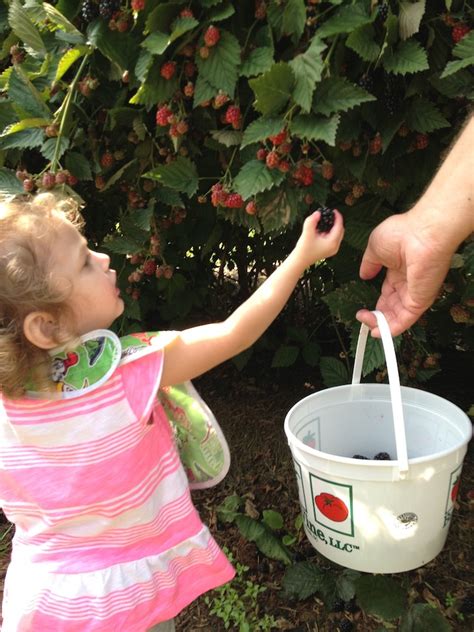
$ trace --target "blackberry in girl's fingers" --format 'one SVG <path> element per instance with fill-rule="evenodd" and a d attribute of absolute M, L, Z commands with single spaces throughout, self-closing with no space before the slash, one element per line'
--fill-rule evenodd
<path fill-rule="evenodd" d="M 326 233 L 330 231 L 334 224 L 335 217 L 334 213 L 334 209 L 327 207 L 322 207 L 318 209 L 321 213 L 321 215 L 316 231 L 322 233 Z"/>

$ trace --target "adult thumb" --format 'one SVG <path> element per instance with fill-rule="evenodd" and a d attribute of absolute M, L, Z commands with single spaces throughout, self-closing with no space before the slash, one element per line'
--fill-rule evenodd
<path fill-rule="evenodd" d="M 369 245 L 368 245 L 362 259 L 359 272 L 360 278 L 364 280 L 372 279 L 379 273 L 382 268 L 382 264 L 378 260 Z"/>

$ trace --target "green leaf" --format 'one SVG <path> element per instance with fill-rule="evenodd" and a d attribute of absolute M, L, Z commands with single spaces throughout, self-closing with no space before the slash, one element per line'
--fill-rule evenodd
<path fill-rule="evenodd" d="M 241 148 L 254 143 L 262 141 L 272 136 L 276 135 L 284 129 L 285 125 L 284 119 L 280 117 L 276 118 L 277 117 L 261 117 L 254 121 L 245 129 L 241 145 Z"/>
<path fill-rule="evenodd" d="M 13 197 L 24 193 L 22 182 L 16 177 L 15 171 L 2 167 L 0 170 L 0 198 L 6 198 Z"/>
<path fill-rule="evenodd" d="M 133 95 L 129 102 L 133 104 L 143 104 L 148 108 L 154 107 L 156 104 L 164 102 L 171 98 L 178 88 L 179 85 L 177 76 L 169 80 L 164 79 L 160 74 L 159 66 L 155 64 L 150 70 L 147 78 L 144 84 L 142 84 L 135 95 Z"/>
<path fill-rule="evenodd" d="M 280 172 L 276 173 L 268 169 L 263 161 L 257 160 L 251 160 L 244 164 L 234 180 L 234 185 L 235 189 L 242 197 L 245 200 L 261 192 L 272 188 L 281 178 Z"/>
<path fill-rule="evenodd" d="M 264 231 L 269 232 L 279 230 L 283 227 L 293 224 L 297 217 L 301 206 L 301 200 L 297 191 L 289 187 L 281 186 L 270 191 L 266 191 L 259 195 L 257 202 L 258 211 L 258 215 Z M 283 181 L 285 174 L 279 172 L 278 176 Z M 272 172 L 274 178 L 278 175 Z"/>
<path fill-rule="evenodd" d="M 321 26 L 318 31 L 318 35 L 323 38 L 342 33 L 349 33 L 361 26 L 369 23 L 373 21 L 372 17 L 367 13 L 364 7 L 359 4 L 354 5 L 345 6 L 340 9 L 324 23 Z"/>
<path fill-rule="evenodd" d="M 45 2 L 42 5 L 43 8 L 49 21 L 54 24 L 59 28 L 67 33 L 73 34 L 79 41 L 84 41 L 84 37 L 80 31 L 55 7 Z"/>
<path fill-rule="evenodd" d="M 44 141 L 40 149 L 41 154 L 49 161 L 53 160 L 54 156 L 60 159 L 69 146 L 70 142 L 69 138 L 63 137 L 58 136 L 57 138 L 50 138 Z"/>
<path fill-rule="evenodd" d="M 320 362 L 320 370 L 325 386 L 330 387 L 344 385 L 350 382 L 350 376 L 347 367 L 342 361 L 332 357 L 326 356 L 322 356 Z"/>
<path fill-rule="evenodd" d="M 24 71 L 20 67 L 16 66 L 11 74 L 8 86 L 8 92 L 10 99 L 24 111 L 36 118 L 51 118 L 51 112 L 38 91 L 34 86 Z"/>
<path fill-rule="evenodd" d="M 161 2 L 160 4 L 151 10 L 147 17 L 145 27 L 145 33 L 160 31 L 164 33 L 169 32 L 172 23 L 179 13 L 179 8 L 178 3 L 170 2 Z"/>
<path fill-rule="evenodd" d="M 319 117 L 309 114 L 303 114 L 295 116 L 291 123 L 290 129 L 292 134 L 308 140 L 318 140 L 326 142 L 329 146 L 335 146 L 337 129 L 340 121 L 340 116 L 336 115 L 330 118 Z"/>
<path fill-rule="evenodd" d="M 144 174 L 144 177 L 156 180 L 165 186 L 180 192 L 184 192 L 190 197 L 195 193 L 198 187 L 198 176 L 195 164 L 186 157 L 179 156 L 177 159 L 167 164 L 157 166 L 152 170 Z"/>
<path fill-rule="evenodd" d="M 450 98 L 454 98 L 460 96 L 468 96 L 473 93 L 474 89 L 471 73 L 466 70 L 464 71 L 456 72 L 456 74 L 443 78 L 436 76 L 432 76 L 429 80 L 433 87 L 441 93 L 441 94 Z"/>
<path fill-rule="evenodd" d="M 426 0 L 419 0 L 416 2 L 410 2 L 404 1 L 400 2 L 399 21 L 399 31 L 401 39 L 405 40 L 418 32 L 422 18 L 425 12 Z"/>
<path fill-rule="evenodd" d="M 356 591 L 358 603 L 366 613 L 378 616 L 385 620 L 389 621 L 397 618 L 402 615 L 405 607 L 406 595 L 400 584 L 390 577 L 379 575 L 375 576 L 369 575 L 364 575 L 356 580 Z"/>
<path fill-rule="evenodd" d="M 416 40 L 408 40 L 403 42 L 393 51 L 384 55 L 382 62 L 386 71 L 396 74 L 406 75 L 405 74 L 421 72 L 429 68 L 428 60 L 426 51 Z"/>
<path fill-rule="evenodd" d="M 27 118 L 20 121 L 7 126 L 4 129 L 0 136 L 3 137 L 26 129 L 42 127 L 43 128 L 48 125 L 50 121 L 48 119 L 40 118 Z"/>
<path fill-rule="evenodd" d="M 362 575 L 358 572 L 350 569 L 346 569 L 336 576 L 336 587 L 338 596 L 345 601 L 349 601 L 354 598 L 356 592 L 355 585 L 355 581 Z"/>
<path fill-rule="evenodd" d="M 347 111 L 354 107 L 363 103 L 376 100 L 376 97 L 372 95 L 362 88 L 351 83 L 346 79 L 342 77 L 334 77 L 323 80 L 317 88 L 313 100 L 313 111 L 328 116 L 335 112 Z"/>
<path fill-rule="evenodd" d="M 209 58 L 203 59 L 197 54 L 196 61 L 199 72 L 206 81 L 218 91 L 220 90 L 232 98 L 238 78 L 238 68 L 240 64 L 240 46 L 236 37 L 228 31 L 221 29 L 221 36 L 217 44 L 210 49 Z"/>
<path fill-rule="evenodd" d="M 271 69 L 259 77 L 249 80 L 249 84 L 255 94 L 256 99 L 255 104 L 255 108 L 264 115 L 271 115 L 278 114 L 287 103 L 292 94 L 295 79 L 293 72 L 290 66 L 282 61 L 273 65 Z"/>
<path fill-rule="evenodd" d="M 299 347 L 292 345 L 280 345 L 275 352 L 271 364 L 271 368 L 279 368 L 292 366 L 296 361 L 299 354 Z"/>
<path fill-rule="evenodd" d="M 351 281 L 322 297 L 322 299 L 329 307 L 332 314 L 339 320 L 346 324 L 350 325 L 354 323 L 355 319 L 355 315 L 358 310 L 364 307 L 372 310 L 376 304 L 379 297 L 379 292 L 373 285 L 360 281 Z"/>
<path fill-rule="evenodd" d="M 292 36 L 293 43 L 297 43 L 301 36 L 304 30 L 306 21 L 306 8 L 304 0 L 288 0 L 285 4 L 282 16 L 281 27 L 282 35 Z"/>
<path fill-rule="evenodd" d="M 380 46 L 374 40 L 375 33 L 371 24 L 366 24 L 351 32 L 346 41 L 346 45 L 353 50 L 365 61 L 372 62 L 377 60 L 380 54 L 381 50 Z"/>
<path fill-rule="evenodd" d="M 437 608 L 425 603 L 417 603 L 411 605 L 407 612 L 403 613 L 400 623 L 399 632 L 425 632 L 428 630 L 431 632 L 451 632 L 452 628 Z"/>
<path fill-rule="evenodd" d="M 141 46 L 151 53 L 155 55 L 159 55 L 163 54 L 171 42 L 169 34 L 163 33 L 158 31 L 151 34 L 145 38 L 141 44 Z"/>
<path fill-rule="evenodd" d="M 104 191 L 108 189 L 121 179 L 129 167 L 135 164 L 136 160 L 135 158 L 123 165 L 106 181 L 104 186 L 102 187 L 101 191 Z"/>
<path fill-rule="evenodd" d="M 386 365 L 384 350 L 381 342 L 379 339 L 375 339 L 370 336 L 367 339 L 362 368 L 362 376 L 366 376 L 374 370 Z M 360 329 L 359 324 L 352 326 L 351 335 L 351 350 L 354 356 L 355 355 Z"/>
<path fill-rule="evenodd" d="M 0 137 L 0 149 L 11 149 L 13 148 L 30 149 L 41 146 L 44 141 L 44 133 L 42 129 L 34 128 L 30 128 L 4 137 Z"/>
<path fill-rule="evenodd" d="M 65 159 L 65 165 L 68 170 L 76 177 L 80 180 L 92 180 L 93 178 L 92 174 L 89 160 L 82 154 L 78 152 L 69 151 L 71 152 L 67 152 Z"/>
<path fill-rule="evenodd" d="M 292 69 L 295 77 L 295 87 L 292 95 L 294 100 L 305 112 L 310 112 L 313 94 L 317 83 L 321 78 L 324 63 L 321 54 L 327 47 L 325 43 L 318 37 L 314 37 L 306 52 L 296 56 L 289 64 Z"/>
<path fill-rule="evenodd" d="M 107 238 L 104 242 L 104 246 L 111 252 L 118 254 L 126 255 L 132 253 L 140 251 L 143 247 L 143 242 L 136 241 L 128 236 L 120 235 L 116 235 Z"/>
<path fill-rule="evenodd" d="M 208 17 L 209 22 L 214 22 L 221 21 L 225 20 L 230 17 L 235 13 L 235 9 L 231 2 L 224 2 L 222 7 L 217 7 L 209 12 Z"/>
<path fill-rule="evenodd" d="M 373 226 L 357 219 L 350 218 L 346 222 L 346 231 L 345 235 L 347 244 L 360 251 L 364 251 L 366 247 L 370 233 L 372 232 Z"/>
<path fill-rule="evenodd" d="M 215 87 L 208 82 L 201 74 L 199 74 L 196 81 L 193 102 L 193 107 L 196 108 L 202 103 L 208 101 L 214 97 L 218 92 Z"/>
<path fill-rule="evenodd" d="M 241 144 L 242 138 L 242 132 L 235 130 L 212 130 L 210 133 L 213 139 L 221 144 L 227 147 L 235 146 Z"/>
<path fill-rule="evenodd" d="M 225 523 L 229 523 L 233 522 L 242 504 L 242 498 L 236 494 L 231 495 L 226 497 L 222 503 L 218 505 L 216 509 L 217 515 L 220 520 Z"/>
<path fill-rule="evenodd" d="M 463 60 L 452 61 L 447 64 L 444 70 L 441 75 L 442 79 L 447 77 L 465 68 L 471 68 L 474 64 L 474 55 L 473 57 L 462 59 Z"/>
<path fill-rule="evenodd" d="M 73 64 L 85 54 L 86 50 L 85 48 L 72 48 L 67 51 L 61 58 L 58 64 L 56 72 L 54 81 L 57 82 L 63 77 Z"/>
<path fill-rule="evenodd" d="M 134 67 L 138 56 L 138 47 L 135 41 L 129 33 L 121 33 L 117 31 L 112 31 L 104 20 L 96 20 L 88 26 L 88 36 L 91 43 L 100 50 L 101 53 L 107 58 L 118 65 L 122 71 Z"/>
<path fill-rule="evenodd" d="M 11 28 L 18 37 L 23 42 L 37 53 L 46 54 L 46 49 L 44 43 L 38 30 L 33 24 L 29 18 L 27 13 L 18 0 L 12 0 L 9 9 L 8 17 Z"/>
<path fill-rule="evenodd" d="M 264 523 L 255 520 L 245 515 L 237 515 L 234 520 L 245 539 L 255 542 L 261 552 L 271 559 L 275 559 L 288 564 L 292 563 L 292 558 L 287 548 L 273 533 Z"/>
<path fill-rule="evenodd" d="M 444 117 L 436 106 L 430 101 L 422 97 L 420 97 L 414 100 L 405 116 L 406 124 L 415 131 L 422 133 L 429 133 L 435 130 L 450 126 L 449 121 Z"/>
<path fill-rule="evenodd" d="M 265 72 L 270 69 L 274 62 L 274 50 L 270 47 L 266 46 L 256 48 L 251 51 L 248 56 L 243 62 L 240 71 L 241 76 L 250 77 L 258 75 Z"/>
<path fill-rule="evenodd" d="M 276 531 L 282 529 L 284 525 L 283 517 L 279 512 L 272 510 L 263 510 L 262 514 L 263 516 L 263 522 L 271 529 Z"/>
<path fill-rule="evenodd" d="M 286 569 L 282 582 L 284 593 L 287 597 L 292 597 L 300 600 L 304 600 L 321 590 L 326 578 L 326 571 L 319 568 L 316 564 L 309 562 L 298 562 Z"/>
<path fill-rule="evenodd" d="M 463 59 L 469 59 L 474 57 L 474 31 L 471 30 L 468 34 L 463 37 L 455 46 L 452 52 L 454 56 Z"/>

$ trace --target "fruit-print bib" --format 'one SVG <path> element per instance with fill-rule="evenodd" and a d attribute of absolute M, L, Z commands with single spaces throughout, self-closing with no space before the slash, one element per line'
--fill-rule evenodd
<path fill-rule="evenodd" d="M 121 337 L 108 330 L 95 330 L 81 337 L 77 346 L 72 349 L 68 347 L 57 348 L 51 351 L 51 377 L 56 389 L 51 392 L 36 391 L 33 384 L 28 386 L 27 395 L 32 398 L 65 399 L 77 397 L 96 389 L 107 381 L 115 371 L 117 367 L 164 348 L 178 335 L 175 331 L 136 333 Z M 187 382 L 178 385 L 163 387 L 158 391 L 158 399 L 165 411 L 173 429 L 181 460 L 186 471 L 191 489 L 201 489 L 211 487 L 219 483 L 227 474 L 230 464 L 230 452 L 224 436 L 214 415 L 195 389 L 191 382 Z"/>

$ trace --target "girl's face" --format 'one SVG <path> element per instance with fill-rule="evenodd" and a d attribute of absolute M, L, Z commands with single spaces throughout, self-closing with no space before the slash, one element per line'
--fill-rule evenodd
<path fill-rule="evenodd" d="M 108 328 L 116 318 L 122 314 L 124 307 L 124 303 L 120 296 L 120 291 L 116 285 L 116 271 L 109 268 L 110 259 L 107 255 L 90 250 L 87 245 L 87 241 L 71 223 L 66 220 L 62 220 L 52 245 L 51 260 L 51 270 L 55 280 L 60 283 L 67 283 L 70 288 L 69 298 L 67 302 L 75 317 L 75 334 L 82 335 L 95 329 Z"/>

